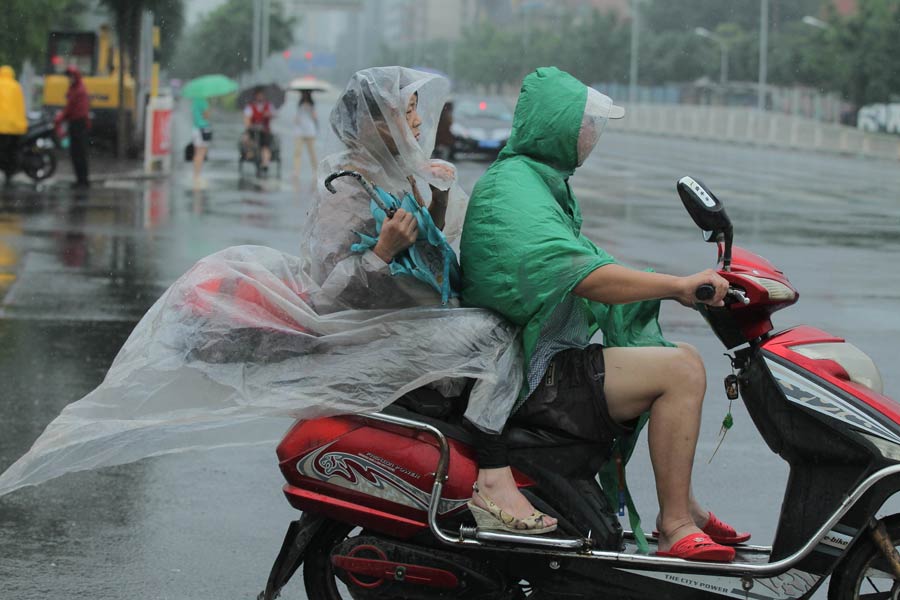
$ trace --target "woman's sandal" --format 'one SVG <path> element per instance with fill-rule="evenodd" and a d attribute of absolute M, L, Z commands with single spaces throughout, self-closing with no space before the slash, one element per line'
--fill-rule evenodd
<path fill-rule="evenodd" d="M 718 544 L 727 545 L 738 545 L 746 542 L 751 538 L 751 534 L 748 532 L 737 533 L 735 529 L 731 526 L 717 518 L 712 512 L 709 512 L 709 517 L 707 523 L 700 529 L 709 536 L 712 541 Z M 658 531 L 654 531 L 653 535 L 657 537 L 660 535 Z"/>
<path fill-rule="evenodd" d="M 732 562 L 736 556 L 733 548 L 715 543 L 707 534 L 701 532 L 687 535 L 679 540 L 666 552 L 657 551 L 656 556 L 676 558 L 695 561 L 718 562 Z"/>
<path fill-rule="evenodd" d="M 501 531 L 526 535 L 537 535 L 551 532 L 557 529 L 557 524 L 545 525 L 543 520 L 550 515 L 536 511 L 527 517 L 519 519 L 505 512 L 490 499 L 481 494 L 476 483 L 472 486 L 475 494 L 486 504 L 487 508 L 483 508 L 475 504 L 472 500 L 468 501 L 467 505 L 475 519 L 478 528 L 488 530 Z"/>

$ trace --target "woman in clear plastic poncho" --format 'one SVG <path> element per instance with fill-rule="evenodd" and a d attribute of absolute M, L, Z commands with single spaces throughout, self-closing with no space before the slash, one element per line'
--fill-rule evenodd
<path fill-rule="evenodd" d="M 441 307 L 439 294 L 415 279 L 389 275 L 384 245 L 365 252 L 351 251 L 359 232 L 371 233 L 374 225 L 367 197 L 355 180 L 338 179 L 334 196 L 319 184 L 298 257 L 260 246 L 231 247 L 201 260 L 169 288 L 139 322 L 97 389 L 65 408 L 24 455 L 0 476 L 0 495 L 74 471 L 131 462 L 145 457 L 193 449 L 277 441 L 283 430 L 274 431 L 265 417 L 309 418 L 380 410 L 410 391 L 429 385 L 449 394 L 460 389 L 465 379 L 473 380 L 465 417 L 483 431 L 498 432 L 504 425 L 521 386 L 521 358 L 514 327 L 487 310 Z M 466 204 L 451 165 L 429 161 L 435 122 L 448 84 L 435 76 L 396 67 L 364 70 L 353 77 L 332 116 L 337 152 L 323 160 L 320 177 L 343 168 L 356 169 L 381 188 L 396 194 L 409 189 L 408 175 L 413 175 L 436 218 L 444 217 L 444 231 L 452 238 L 458 236 Z M 412 233 L 398 216 L 395 243 Z M 417 117 L 409 127 L 407 109 Z M 409 106 L 411 95 L 421 104 Z M 376 108 L 381 118 L 370 118 Z"/>
<path fill-rule="evenodd" d="M 355 74 L 331 113 L 331 127 L 343 149 L 326 157 L 319 171 L 321 176 L 347 169 L 359 172 L 375 185 L 399 197 L 413 185 L 426 189 L 429 214 L 451 242 L 459 237 L 469 197 L 456 185 L 456 169 L 446 161 L 430 159 L 447 90 L 446 79 L 400 67 L 366 69 Z M 413 277 L 392 276 L 388 265 L 395 255 L 413 244 L 417 233 L 416 221 L 401 209 L 392 219 L 384 221 L 377 245 L 363 253 L 352 252 L 352 245 L 359 237 L 356 232 L 373 235 L 375 224 L 368 195 L 353 179 L 344 179 L 334 197 L 321 192 L 305 226 L 304 242 L 311 275 L 320 284 L 323 296 L 317 306 L 322 310 L 424 306 L 440 304 L 440 295 Z M 537 512 L 515 486 L 499 437 L 484 433 L 480 437 L 478 487 L 487 496 L 498 499 L 505 510 L 521 515 L 534 515 L 540 526 L 533 527 L 535 533 L 554 528 L 556 520 Z M 432 385 L 448 396 L 461 389 L 462 380 L 443 380 Z"/>
<path fill-rule="evenodd" d="M 364 69 L 354 75 L 331 113 L 332 151 L 319 166 L 320 179 L 344 169 L 357 171 L 375 185 L 399 198 L 412 187 L 407 177 L 413 177 L 433 219 L 451 243 L 459 237 L 467 203 L 467 196 L 456 183 L 456 170 L 450 163 L 429 159 L 434 143 L 438 117 L 449 86 L 445 78 L 400 67 Z M 336 195 L 329 194 L 320 181 L 314 205 L 307 220 L 301 245 L 309 274 L 321 287 L 321 295 L 315 305 L 321 313 L 345 309 L 394 308 L 439 304 L 440 296 L 414 278 L 392 276 L 388 265 L 394 256 L 412 245 L 417 233 L 415 219 L 401 208 L 393 219 L 385 220 L 376 247 L 364 252 L 353 252 L 352 245 L 360 240 L 359 233 L 375 236 L 375 221 L 370 210 L 370 197 L 354 179 L 335 180 Z"/>

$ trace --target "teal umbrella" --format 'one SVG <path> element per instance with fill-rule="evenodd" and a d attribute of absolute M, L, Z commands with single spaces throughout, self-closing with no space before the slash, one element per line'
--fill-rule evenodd
<path fill-rule="evenodd" d="M 194 79 L 187 83 L 182 90 L 182 96 L 188 98 L 206 98 L 225 95 L 235 92 L 238 88 L 237 82 L 223 75 L 205 75 Z"/>

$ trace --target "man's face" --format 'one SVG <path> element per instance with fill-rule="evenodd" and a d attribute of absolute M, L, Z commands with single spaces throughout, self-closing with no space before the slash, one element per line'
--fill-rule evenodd
<path fill-rule="evenodd" d="M 263 103 L 265 99 L 264 94 L 261 92 L 256 92 L 254 98 L 256 103 Z"/>
<path fill-rule="evenodd" d="M 595 119 L 585 114 L 582 119 L 582 123 L 577 142 L 577 166 L 582 166 L 598 142 L 599 138 L 597 124 Z"/>

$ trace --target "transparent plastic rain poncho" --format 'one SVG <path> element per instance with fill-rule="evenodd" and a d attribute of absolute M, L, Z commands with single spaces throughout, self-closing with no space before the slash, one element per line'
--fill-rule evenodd
<path fill-rule="evenodd" d="M 372 233 L 374 225 L 368 199 L 354 180 L 338 179 L 334 196 L 323 188 L 321 179 L 337 169 L 355 169 L 384 190 L 400 195 L 410 188 L 405 177 L 415 175 L 423 196 L 430 200 L 430 186 L 451 191 L 445 231 L 451 241 L 459 235 L 467 198 L 455 184 L 455 170 L 429 160 L 447 83 L 442 78 L 406 69 L 385 67 L 356 73 L 330 117 L 339 151 L 327 157 L 319 168 L 319 182 L 298 257 L 260 246 L 233 247 L 202 259 L 165 292 L 136 326 L 98 388 L 62 411 L 25 455 L 0 476 L 0 495 L 74 471 L 126 463 L 149 456 L 194 449 L 267 442 L 272 429 L 258 426 L 266 417 L 308 418 L 379 410 L 413 389 L 429 385 L 448 395 L 462 388 L 467 377 L 475 380 L 465 416 L 485 431 L 501 430 L 521 386 L 521 358 L 516 329 L 489 311 L 441 306 L 438 293 L 412 278 L 391 277 L 387 266 L 370 251 L 355 254 L 349 247 L 360 239 L 354 232 Z M 409 95 L 418 91 L 422 129 L 418 143 L 405 125 L 404 111 Z"/>

